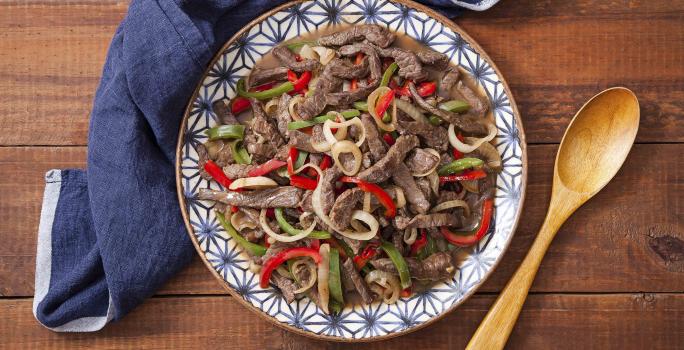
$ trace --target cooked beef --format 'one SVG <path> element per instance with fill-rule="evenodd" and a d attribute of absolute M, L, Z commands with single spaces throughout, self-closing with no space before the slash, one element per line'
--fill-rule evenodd
<path fill-rule="evenodd" d="M 347 60 L 338 59 L 333 61 L 331 61 L 329 70 L 332 75 L 339 78 L 346 79 L 351 79 L 360 78 L 364 77 L 369 74 L 369 58 L 365 57 L 360 64 L 354 64 Z"/>
<path fill-rule="evenodd" d="M 362 164 L 361 168 L 362 170 L 371 167 L 374 162 L 373 158 L 370 152 L 364 152 L 362 156 Z"/>
<path fill-rule="evenodd" d="M 282 137 L 287 139 L 289 136 L 288 123 L 292 121 L 288 108 L 288 106 L 291 100 L 291 96 L 287 94 L 283 94 L 280 98 L 278 103 L 276 115 L 277 123 L 277 127 L 279 132 Z"/>
<path fill-rule="evenodd" d="M 357 204 L 363 200 L 364 192 L 358 188 L 353 188 L 342 192 L 335 201 L 331 213 L 330 218 L 337 228 L 344 230 L 348 228 L 351 221 L 352 213 Z"/>
<path fill-rule="evenodd" d="M 312 199 L 312 197 L 313 191 L 309 190 L 305 191 L 299 204 L 299 206 L 303 211 L 308 212 L 313 212 Z"/>
<path fill-rule="evenodd" d="M 292 51 L 285 46 L 277 46 L 271 51 L 274 56 L 283 66 L 296 72 L 313 71 L 319 69 L 321 65 L 317 60 L 309 59 L 302 59 L 301 61 L 297 61 L 296 56 Z"/>
<path fill-rule="evenodd" d="M 455 191 L 443 190 L 440 191 L 437 201 L 437 204 L 449 201 L 456 200 L 462 200 L 465 194 L 465 190 L 459 193 Z"/>
<path fill-rule="evenodd" d="M 228 99 L 222 99 L 213 103 L 212 108 L 214 112 L 217 116 L 219 120 L 222 124 L 239 124 L 239 122 L 236 118 L 231 112 L 230 103 Z"/>
<path fill-rule="evenodd" d="M 235 192 L 231 191 L 227 192 L 208 189 L 200 189 L 198 198 L 200 199 L 219 201 L 231 205 L 243 207 L 260 208 L 289 207 L 297 207 L 302 195 L 302 190 L 291 186 L 281 186 L 281 187 L 259 190 L 240 192 Z"/>
<path fill-rule="evenodd" d="M 290 137 L 288 145 L 302 151 L 305 151 L 311 153 L 318 153 L 318 151 L 314 149 L 311 143 L 312 137 L 311 135 L 308 135 L 298 130 L 292 130 L 288 132 Z M 287 155 L 287 151 L 289 151 L 289 147 L 287 147 L 285 152 Z"/>
<path fill-rule="evenodd" d="M 446 252 L 438 252 L 428 257 L 422 261 L 420 261 L 415 258 L 405 258 L 408 265 L 411 277 L 418 280 L 426 280 L 435 281 L 445 279 L 451 277 L 455 270 L 450 254 Z M 370 261 L 373 267 L 379 270 L 389 272 L 393 274 L 398 275 L 396 267 L 389 258 L 383 258 Z"/>
<path fill-rule="evenodd" d="M 419 136 L 420 140 L 428 146 L 439 151 L 446 151 L 448 148 L 448 133 L 446 129 L 440 126 L 435 126 L 431 124 L 417 121 L 410 121 L 398 120 L 397 130 L 402 134 L 410 134 Z"/>
<path fill-rule="evenodd" d="M 353 44 L 344 46 L 339 49 L 340 55 L 347 57 L 356 55 L 359 53 L 363 53 L 365 56 L 364 61 L 368 61 L 368 66 L 370 73 L 370 80 L 375 82 L 377 86 L 382 76 L 382 66 L 380 58 L 376 49 L 372 46 L 368 44 L 362 43 Z"/>
<path fill-rule="evenodd" d="M 485 114 L 488 109 L 488 104 L 486 100 L 485 100 L 477 94 L 461 80 L 456 85 L 456 89 L 471 106 L 467 114 L 475 118 L 484 118 Z"/>
<path fill-rule="evenodd" d="M 395 230 L 392 235 L 392 242 L 394 246 L 398 251 L 400 254 L 405 255 L 405 248 L 403 240 L 403 232 L 396 230 Z"/>
<path fill-rule="evenodd" d="M 457 216 L 447 213 L 437 213 L 433 214 L 419 214 L 411 219 L 407 220 L 408 218 L 396 216 L 395 221 L 396 228 L 400 230 L 412 228 L 424 228 L 446 226 L 461 227 L 461 220 Z"/>
<path fill-rule="evenodd" d="M 463 132 L 477 136 L 484 136 L 488 134 L 488 129 L 484 122 L 484 120 L 469 114 L 461 115 L 451 112 L 443 110 L 432 105 L 423 99 L 418 93 L 413 83 L 409 83 L 409 90 L 416 103 L 422 108 L 429 112 L 438 116 L 444 120 L 452 124 Z"/>
<path fill-rule="evenodd" d="M 349 170 L 353 169 L 356 165 L 356 161 L 354 157 L 351 153 L 341 153 L 339 156 L 340 163 L 339 163 L 344 169 Z"/>
<path fill-rule="evenodd" d="M 374 163 L 376 162 L 386 155 L 388 146 L 385 142 L 380 136 L 380 134 L 377 128 L 377 124 L 369 114 L 365 113 L 361 115 L 361 120 L 364 127 L 366 131 L 366 144 L 368 145 L 371 157 Z"/>
<path fill-rule="evenodd" d="M 253 98 L 249 98 L 253 111 L 253 117 L 251 123 L 251 129 L 258 135 L 259 135 L 269 144 L 275 149 L 276 149 L 286 143 L 278 131 L 278 128 L 273 124 L 263 108 L 262 103 L 258 100 Z"/>
<path fill-rule="evenodd" d="M 409 151 L 418 146 L 419 141 L 417 137 L 413 135 L 402 135 L 396 140 L 395 144 L 391 146 L 383 158 L 378 161 L 371 167 L 360 172 L 357 176 L 362 180 L 367 182 L 376 183 L 383 182 L 391 177 L 397 166 L 401 164 Z"/>
<path fill-rule="evenodd" d="M 405 160 L 405 164 L 408 166 L 412 173 L 421 174 L 425 173 L 429 171 L 435 167 L 438 163 L 440 159 L 439 157 L 420 148 L 416 148 L 408 154 Z"/>
<path fill-rule="evenodd" d="M 247 80 L 247 88 L 249 88 L 265 84 L 271 82 L 286 80 L 288 68 L 286 67 L 276 67 L 274 68 L 263 69 L 261 68 L 256 68 L 252 70 Z"/>
<path fill-rule="evenodd" d="M 318 39 L 318 44 L 325 46 L 340 46 L 359 41 L 365 40 L 383 48 L 391 45 L 395 38 L 395 35 L 386 28 L 375 24 L 368 24 L 364 25 L 356 25 L 344 31 L 337 32 L 329 35 L 323 36 Z"/>
<path fill-rule="evenodd" d="M 323 158 L 323 154 L 319 153 L 315 153 L 309 152 L 312 154 L 309 154 L 308 163 L 319 166 Z"/>
<path fill-rule="evenodd" d="M 231 164 L 222 168 L 224 172 L 228 178 L 233 179 L 248 177 L 248 173 L 252 170 L 258 166 L 253 165 L 241 164 Z"/>
<path fill-rule="evenodd" d="M 351 279 L 357 292 L 358 292 L 362 299 L 365 304 L 369 304 L 372 303 L 373 299 L 371 292 L 369 288 L 363 279 L 355 268 L 355 266 L 351 258 L 347 258 L 342 265 L 344 271 Z"/>
<path fill-rule="evenodd" d="M 219 167 L 224 167 L 235 162 L 234 161 L 232 151 L 230 148 L 230 144 L 226 142 L 217 141 L 221 143 L 221 147 L 219 149 L 216 153 L 215 157 L 215 162 Z"/>
<path fill-rule="evenodd" d="M 208 152 L 204 144 L 198 144 L 196 145 L 196 149 L 198 156 L 198 167 L 200 175 L 203 179 L 208 180 L 212 180 L 212 178 L 210 174 L 205 171 L 204 167 L 205 165 L 208 160 L 210 160 L 209 157 Z"/>
<path fill-rule="evenodd" d="M 423 50 L 416 53 L 421 62 L 426 65 L 436 70 L 442 70 L 447 68 L 449 61 L 448 56 L 442 53 L 437 52 L 433 50 Z"/>
<path fill-rule="evenodd" d="M 417 177 L 419 178 L 415 178 L 415 180 L 416 184 L 421 191 L 424 195 L 427 200 L 432 203 L 435 196 L 437 195 L 433 193 L 433 192 L 430 185 L 430 181 L 425 177 Z"/>
<path fill-rule="evenodd" d="M 329 213 L 333 206 L 335 202 L 335 194 L 334 190 L 336 181 L 342 174 L 338 167 L 334 166 L 323 171 L 322 175 L 319 181 L 319 186 L 321 186 L 321 205 L 324 213 Z"/>
<path fill-rule="evenodd" d="M 456 84 L 460 78 L 460 72 L 457 68 L 449 67 L 446 71 L 441 80 L 439 88 L 440 96 L 446 98 L 450 98 L 450 91 Z"/>
<path fill-rule="evenodd" d="M 303 120 L 309 120 L 313 118 L 323 111 L 327 103 L 326 100 L 327 95 L 338 88 L 342 85 L 342 79 L 336 77 L 333 73 L 337 65 L 345 65 L 344 61 L 339 59 L 333 59 L 324 69 L 320 75 L 314 86 L 314 90 L 312 95 L 308 97 L 301 103 L 297 105 L 297 112 Z"/>
<path fill-rule="evenodd" d="M 297 290 L 297 287 L 292 280 L 280 275 L 279 273 L 274 273 L 271 275 L 271 279 L 274 283 L 280 290 L 283 296 L 288 303 L 295 301 L 295 296 L 294 291 Z"/>
<path fill-rule="evenodd" d="M 393 58 L 399 67 L 397 74 L 401 77 L 415 81 L 422 81 L 426 79 L 429 74 L 423 69 L 422 64 L 417 55 L 411 51 L 395 47 L 391 47 L 389 48 L 378 50 L 380 55 L 380 56 Z"/>
<path fill-rule="evenodd" d="M 407 166 L 402 163 L 397 166 L 392 174 L 392 178 L 395 184 L 402 188 L 404 192 L 407 201 L 416 212 L 421 213 L 426 213 L 430 206 L 430 204 L 422 192 L 417 186 L 414 179 Z"/>

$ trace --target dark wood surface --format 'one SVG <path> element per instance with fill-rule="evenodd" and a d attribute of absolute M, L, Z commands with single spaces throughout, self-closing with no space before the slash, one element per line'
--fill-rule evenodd
<path fill-rule="evenodd" d="M 620 85 L 632 88 L 640 99 L 642 119 L 636 145 L 618 176 L 598 195 L 576 213 L 559 232 L 546 257 L 508 347 L 513 349 L 580 348 L 615 349 L 674 349 L 684 347 L 684 1 L 555 1 L 505 0 L 485 13 L 467 13 L 456 20 L 490 55 L 508 81 L 521 112 L 529 146 L 529 178 L 525 210 L 513 242 L 499 267 L 477 295 L 443 320 L 416 333 L 385 342 L 354 346 L 360 348 L 396 348 L 401 346 L 450 349 L 463 347 L 493 300 L 522 259 L 542 222 L 549 197 L 554 155 L 566 124 L 584 101 L 605 87 Z M 43 190 L 43 175 L 48 168 L 85 167 L 88 116 L 110 38 L 127 10 L 127 1 L 68 1 L 0 1 L 0 243 L 0 348 L 159 348 L 214 347 L 270 349 L 346 348 L 350 346 L 308 340 L 270 325 L 233 301 L 198 259 L 143 305 L 121 321 L 95 334 L 55 334 L 41 327 L 31 316 L 37 226 Z"/>

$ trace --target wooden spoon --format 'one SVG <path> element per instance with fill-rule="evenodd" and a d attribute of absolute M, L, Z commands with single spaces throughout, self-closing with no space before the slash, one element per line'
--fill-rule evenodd
<path fill-rule="evenodd" d="M 484 319 L 468 344 L 467 349 L 503 349 L 517 319 L 544 255 L 559 228 L 573 212 L 602 189 L 614 176 L 625 161 L 637 133 L 640 117 L 638 100 L 630 89 L 616 87 L 601 92 L 588 101 L 578 112 L 569 125 L 561 142 L 555 163 L 551 200 L 545 220 L 529 252 Z"/>

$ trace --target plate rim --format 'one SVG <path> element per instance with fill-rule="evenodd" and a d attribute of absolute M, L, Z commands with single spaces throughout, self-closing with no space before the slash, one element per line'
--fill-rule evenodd
<path fill-rule="evenodd" d="M 444 318 L 465 302 L 485 283 L 501 262 L 511 243 L 517 230 L 524 207 L 526 195 L 528 165 L 527 160 L 527 143 L 521 116 L 513 95 L 504 77 L 492 59 L 477 42 L 463 29 L 447 17 L 427 6 L 411 0 L 389 0 L 389 2 L 399 3 L 425 13 L 464 38 L 477 54 L 485 58 L 499 78 L 509 100 L 520 142 L 522 168 L 521 173 L 521 195 L 519 201 L 520 205 L 512 225 L 510 237 L 502 248 L 500 256 L 489 271 L 484 274 L 479 283 L 466 293 L 460 301 L 453 304 L 441 313 L 415 326 L 399 331 L 372 337 L 355 338 L 318 334 L 298 328 L 286 323 L 281 322 L 249 303 L 233 290 L 206 258 L 204 252 L 200 247 L 189 219 L 187 207 L 182 185 L 182 160 L 181 156 L 188 122 L 194 100 L 196 99 L 207 75 L 229 46 L 256 25 L 278 12 L 301 3 L 312 0 L 295 0 L 275 7 L 263 13 L 248 23 L 227 40 L 213 56 L 203 73 L 185 108 L 180 127 L 176 149 L 175 173 L 176 181 L 176 188 L 182 217 L 188 234 L 201 260 L 232 298 L 262 319 L 283 329 L 312 339 L 323 340 L 345 343 L 359 343 L 380 341 L 408 334 L 422 329 Z"/>

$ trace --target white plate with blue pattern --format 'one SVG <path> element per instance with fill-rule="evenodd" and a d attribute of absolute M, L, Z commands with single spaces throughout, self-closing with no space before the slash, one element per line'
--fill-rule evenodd
<path fill-rule="evenodd" d="M 424 6 L 404 0 L 314 0 L 283 5 L 257 18 L 227 42 L 211 63 L 190 102 L 181 128 L 177 156 L 177 184 L 182 212 L 190 235 L 198 252 L 213 274 L 239 302 L 274 324 L 303 335 L 337 341 L 369 341 L 400 335 L 423 327 L 442 317 L 464 301 L 481 286 L 500 261 L 512 238 L 521 213 L 526 183 L 526 146 L 519 114 L 506 82 L 484 51 L 453 22 Z M 333 25 L 359 24 L 372 23 L 383 25 L 398 33 L 408 35 L 428 47 L 448 55 L 452 63 L 469 72 L 488 95 L 498 131 L 495 144 L 503 158 L 503 172 L 498 176 L 495 203 L 495 219 L 489 233 L 475 246 L 462 252 L 457 271 L 451 280 L 434 285 L 431 289 L 399 300 L 396 304 L 388 305 L 377 302 L 370 305 L 347 306 L 340 314 L 327 315 L 306 297 L 287 303 L 278 290 L 272 287 L 262 289 L 259 285 L 259 277 L 248 270 L 248 257 L 222 229 L 212 210 L 212 203 L 196 199 L 200 188 L 221 188 L 217 183 L 204 180 L 199 176 L 196 145 L 206 140 L 205 130 L 217 124 L 218 120 L 211 107 L 214 101 L 236 96 L 235 85 L 238 79 L 248 74 L 257 61 L 279 43 Z"/>

